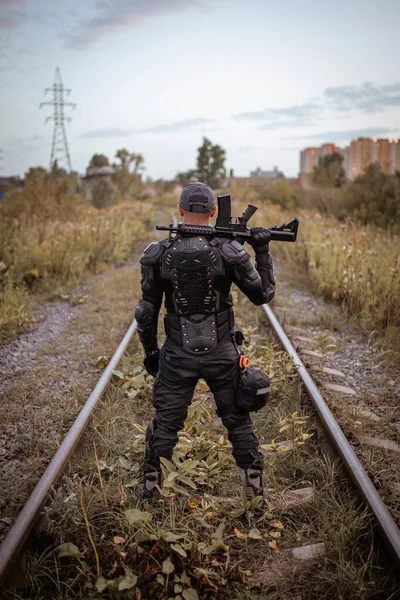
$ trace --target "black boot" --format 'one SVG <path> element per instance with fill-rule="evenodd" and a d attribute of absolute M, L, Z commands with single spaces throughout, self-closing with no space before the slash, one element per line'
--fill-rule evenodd
<path fill-rule="evenodd" d="M 139 485 L 139 490 L 138 495 L 140 500 L 145 501 L 152 501 L 160 498 L 161 495 L 157 486 L 161 488 L 162 484 L 161 473 L 155 470 L 144 473 L 144 482 Z"/>
<path fill-rule="evenodd" d="M 261 508 L 265 501 L 268 500 L 268 489 L 263 485 L 262 468 L 261 468 L 253 463 L 249 468 L 241 468 L 239 469 L 244 491 L 247 499 L 250 500 L 258 496 L 262 497 L 258 508 Z"/>

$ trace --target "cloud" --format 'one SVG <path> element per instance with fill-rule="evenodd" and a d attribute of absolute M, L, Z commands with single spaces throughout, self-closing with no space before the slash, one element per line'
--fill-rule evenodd
<path fill-rule="evenodd" d="M 399 131 L 399 128 L 375 127 L 368 128 L 352 129 L 347 130 L 325 131 L 307 135 L 288 138 L 289 139 L 313 139 L 320 140 L 318 139 L 326 140 L 330 142 L 340 142 L 359 137 L 378 137 L 384 135 L 389 135 Z"/>
<path fill-rule="evenodd" d="M 175 122 L 168 124 L 161 124 L 151 127 L 142 129 L 134 130 L 134 133 L 174 133 L 178 132 L 187 131 L 191 127 L 195 127 L 201 125 L 205 125 L 207 130 L 207 124 L 216 122 L 214 119 L 200 118 L 192 118 Z"/>
<path fill-rule="evenodd" d="M 266 130 L 270 130 L 282 128 L 290 128 L 314 125 L 316 120 L 321 112 L 322 108 L 320 105 L 314 102 L 309 102 L 304 104 L 285 107 L 279 107 L 269 108 L 259 111 L 252 111 L 235 114 L 231 117 L 236 121 L 252 121 L 261 123 L 260 129 Z"/>
<path fill-rule="evenodd" d="M 400 83 L 385 85 L 377 85 L 370 82 L 365 82 L 359 86 L 351 85 L 327 88 L 324 93 L 324 97 L 333 108 L 339 111 L 346 111 L 356 109 L 369 113 L 381 112 L 386 108 L 392 106 L 400 106 Z"/>
<path fill-rule="evenodd" d="M 25 5 L 25 0 L 0 0 L 0 29 L 15 29 L 19 27 L 26 19 L 27 15 L 23 9 Z M 21 7 L 21 10 L 15 6 L 18 5 Z"/>
<path fill-rule="evenodd" d="M 115 31 L 128 28 L 135 27 L 145 19 L 151 17 L 159 16 L 170 13 L 174 13 L 182 11 L 192 6 L 200 7 L 208 0 L 97 0 L 95 7 L 97 11 L 97 15 L 89 19 L 82 21 L 75 32 L 65 35 L 66 45 L 71 48 L 78 49 L 84 49 L 98 43 L 102 38 Z"/>
<path fill-rule="evenodd" d="M 330 109 L 340 114 L 342 118 L 344 112 L 351 113 L 355 112 L 368 113 L 375 113 L 384 111 L 387 107 L 400 106 L 400 83 L 380 85 L 369 82 L 365 82 L 360 85 L 350 85 L 326 88 L 321 96 L 302 104 L 283 107 L 272 107 L 261 110 L 244 112 L 233 115 L 232 119 L 236 121 L 252 121 L 258 123 L 261 130 L 273 131 L 279 129 L 290 129 L 294 128 L 312 126 L 320 119 L 326 116 L 326 111 Z M 379 127 L 376 131 L 380 131 Z"/>
<path fill-rule="evenodd" d="M 110 128 L 106 128 L 104 129 L 90 130 L 85 132 L 78 137 L 83 138 L 112 138 L 127 137 L 131 135 L 133 131 L 128 129 Z"/>
<path fill-rule="evenodd" d="M 177 133 L 186 131 L 190 131 L 190 127 L 204 126 L 201 130 L 220 129 L 220 128 L 211 127 L 207 124 L 215 123 L 215 119 L 201 118 L 192 118 L 166 124 L 160 124 L 150 127 L 139 129 L 105 128 L 107 129 L 90 130 L 83 133 L 78 137 L 87 138 L 104 138 L 127 137 L 133 134 L 156 133 Z"/>

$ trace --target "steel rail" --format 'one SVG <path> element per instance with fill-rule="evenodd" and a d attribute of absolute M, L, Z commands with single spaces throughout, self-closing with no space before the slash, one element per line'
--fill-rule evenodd
<path fill-rule="evenodd" d="M 359 491 L 369 506 L 377 522 L 384 540 L 397 563 L 400 567 L 400 530 L 383 502 L 340 427 L 290 341 L 269 306 L 264 303 L 263 308 L 276 334 L 287 353 L 291 356 L 318 415 L 329 437 L 341 458 L 355 486 Z"/>
<path fill-rule="evenodd" d="M 0 585 L 6 580 L 9 568 L 21 550 L 37 518 L 45 503 L 52 486 L 56 483 L 66 466 L 81 436 L 88 424 L 95 407 L 111 377 L 114 370 L 126 349 L 138 326 L 134 319 L 102 375 L 50 463 L 43 474 L 9 532 L 0 548 Z"/>

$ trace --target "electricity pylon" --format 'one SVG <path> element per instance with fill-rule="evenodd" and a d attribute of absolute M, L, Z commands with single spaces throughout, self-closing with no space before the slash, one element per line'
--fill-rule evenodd
<path fill-rule="evenodd" d="M 64 116 L 64 106 L 75 108 L 76 104 L 64 100 L 64 93 L 69 94 L 72 89 L 66 89 L 63 85 L 60 68 L 56 68 L 54 82 L 51 88 L 46 88 L 44 93 L 51 91 L 53 92 L 53 100 L 48 102 L 42 102 L 39 106 L 53 105 L 53 116 L 47 117 L 46 122 L 53 118 L 53 133 L 50 163 L 50 170 L 51 172 L 57 159 L 57 164 L 65 162 L 70 172 L 72 170 L 65 125 L 65 121 L 71 121 L 71 118 Z"/>

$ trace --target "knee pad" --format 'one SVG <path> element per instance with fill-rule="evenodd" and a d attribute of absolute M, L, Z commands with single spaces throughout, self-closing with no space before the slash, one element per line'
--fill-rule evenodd
<path fill-rule="evenodd" d="M 238 466 L 242 468 L 249 468 L 251 465 L 254 468 L 258 468 L 258 464 L 262 464 L 262 456 L 259 452 L 259 443 L 255 433 L 253 424 L 250 422 L 239 426 L 234 429 L 228 431 L 228 437 L 232 445 L 232 453 Z"/>
<path fill-rule="evenodd" d="M 173 449 L 178 440 L 178 435 L 175 433 L 168 432 L 158 427 L 155 418 L 149 424 L 146 431 L 146 456 L 151 457 L 161 457 L 170 458 L 172 455 Z"/>

